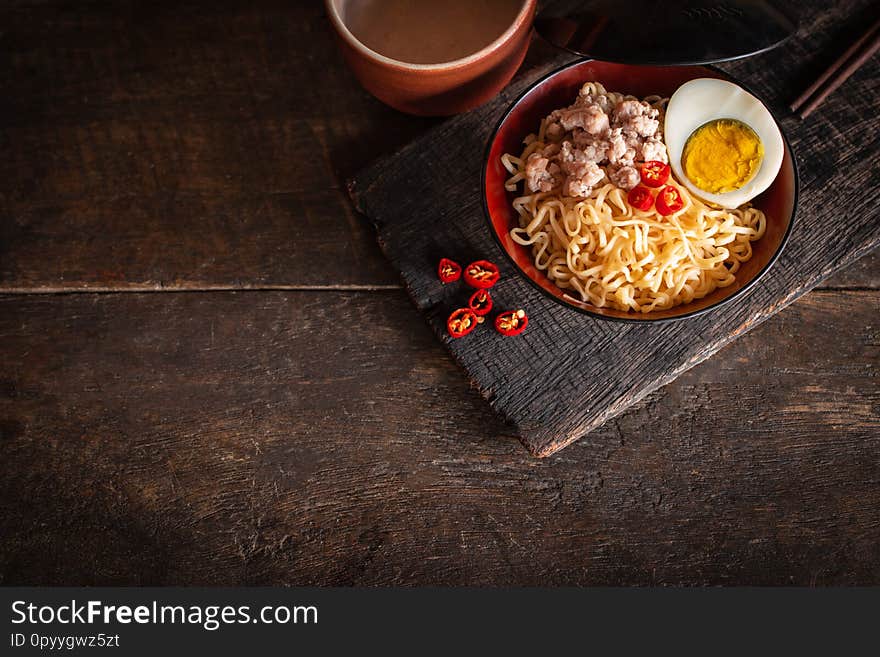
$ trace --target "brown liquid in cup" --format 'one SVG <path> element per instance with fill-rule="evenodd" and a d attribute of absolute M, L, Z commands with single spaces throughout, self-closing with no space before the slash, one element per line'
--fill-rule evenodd
<path fill-rule="evenodd" d="M 514 21 L 523 4 L 522 0 L 350 0 L 344 4 L 341 16 L 347 27 L 360 42 L 376 52 L 398 61 L 415 64 L 437 64 L 464 58 L 484 48 L 501 36 Z"/>

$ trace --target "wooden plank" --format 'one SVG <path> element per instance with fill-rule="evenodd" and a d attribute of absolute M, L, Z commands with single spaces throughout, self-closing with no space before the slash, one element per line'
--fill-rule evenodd
<path fill-rule="evenodd" d="M 835 289 L 880 289 L 880 251 L 876 250 L 863 257 L 852 265 L 845 268 L 820 285 L 824 288 Z"/>
<path fill-rule="evenodd" d="M 479 179 L 485 142 L 498 117 L 530 80 L 522 79 L 508 87 L 498 100 L 480 110 L 444 123 L 393 157 L 381 161 L 357 176 L 350 187 L 360 209 L 375 221 L 387 255 L 401 272 L 411 297 L 493 407 L 516 427 L 528 449 L 539 455 L 552 454 L 706 358 L 880 243 L 880 223 L 871 190 L 878 188 L 878 170 L 874 163 L 880 155 L 880 137 L 874 129 L 878 94 L 869 81 L 880 76 L 880 61 L 873 59 L 804 123 L 789 116 L 781 120 L 800 163 L 800 208 L 790 240 L 778 262 L 754 289 L 735 302 L 698 318 L 662 325 L 623 325 L 587 318 L 547 299 L 516 274 L 487 232 L 481 214 Z M 489 332 L 470 340 L 449 341 L 444 321 L 456 304 L 453 293 L 438 286 L 432 264 L 449 253 L 465 260 L 477 255 L 501 263 L 504 277 L 494 291 L 504 306 L 527 307 L 533 327 L 513 342 Z M 806 23 L 826 32 L 801 32 L 792 46 L 732 64 L 737 76 L 774 104 L 797 93 L 786 72 L 798 70 L 802 49 L 828 39 L 837 23 L 807 19 Z M 825 16 L 822 2 L 801 3 L 806 15 Z M 850 16 L 867 3 L 849 3 Z M 531 74 L 534 79 L 552 68 L 552 64 Z"/>
<path fill-rule="evenodd" d="M 15 220 L 0 222 L 0 290 L 10 292 L 33 292 L 78 290 L 125 290 L 271 288 L 399 287 L 399 278 L 378 254 L 374 234 L 337 190 L 301 191 L 289 193 L 239 193 L 234 199 L 205 192 L 158 191 L 151 195 L 129 195 L 50 202 L 25 201 L 14 210 Z"/>
<path fill-rule="evenodd" d="M 0 108 L 0 290 L 206 288 L 269 286 L 397 285 L 399 279 L 382 258 L 367 224 L 353 213 L 339 182 L 380 154 L 392 152 L 434 121 L 403 116 L 378 102 L 362 90 L 342 62 L 320 2 L 197 3 L 189 2 L 40 3 L 6 4 L 0 10 L 0 58 L 9 63 L 4 76 L 4 102 Z"/>
<path fill-rule="evenodd" d="M 0 536 L 0 585 L 19 584 L 497 584 L 864 584 L 880 584 L 880 421 L 878 292 L 814 292 L 567 450 L 541 462 L 528 456 L 468 384 L 401 291 L 376 293 L 251 292 L 0 296 Z"/>

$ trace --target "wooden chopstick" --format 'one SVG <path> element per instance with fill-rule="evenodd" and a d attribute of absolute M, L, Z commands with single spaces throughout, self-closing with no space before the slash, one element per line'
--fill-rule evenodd
<path fill-rule="evenodd" d="M 837 88 L 880 48 L 880 17 L 839 57 L 790 105 L 790 109 L 804 119 L 831 93 Z"/>

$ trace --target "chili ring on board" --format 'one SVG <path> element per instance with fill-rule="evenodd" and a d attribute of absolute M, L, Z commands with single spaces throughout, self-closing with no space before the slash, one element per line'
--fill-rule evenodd
<path fill-rule="evenodd" d="M 486 260 L 479 260 L 469 264 L 464 271 L 464 279 L 465 283 L 472 287 L 480 289 L 487 289 L 492 287 L 500 278 L 500 272 L 498 266 L 491 262 Z"/>
<path fill-rule="evenodd" d="M 447 330 L 452 338 L 461 338 L 473 331 L 477 324 L 482 322 L 483 318 L 478 316 L 469 308 L 461 308 L 454 311 L 447 320 Z"/>
<path fill-rule="evenodd" d="M 438 276 L 442 283 L 444 284 L 456 281 L 461 277 L 461 266 L 453 260 L 447 258 L 443 258 L 439 261 L 438 270 Z"/>
<path fill-rule="evenodd" d="M 498 315 L 495 321 L 495 327 L 498 332 L 506 336 L 516 336 L 523 332 L 528 324 L 528 317 L 523 309 L 504 312 Z"/>
<path fill-rule="evenodd" d="M 491 310 L 493 306 L 493 300 L 489 291 L 485 289 L 477 289 L 471 296 L 468 303 L 469 308 L 478 316 L 481 317 L 487 315 Z"/>

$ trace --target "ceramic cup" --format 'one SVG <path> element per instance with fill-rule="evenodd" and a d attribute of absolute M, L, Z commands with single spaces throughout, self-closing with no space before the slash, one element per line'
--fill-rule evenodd
<path fill-rule="evenodd" d="M 463 112 L 485 103 L 497 94 L 510 80 L 522 62 L 528 49 L 537 0 L 525 0 L 511 25 L 494 41 L 480 50 L 463 58 L 448 62 L 435 64 L 412 64 L 392 59 L 367 47 L 356 38 L 345 24 L 345 8 L 347 3 L 359 0 L 325 0 L 326 10 L 337 35 L 345 60 L 364 88 L 383 102 L 403 112 L 425 116 L 447 116 Z"/>

